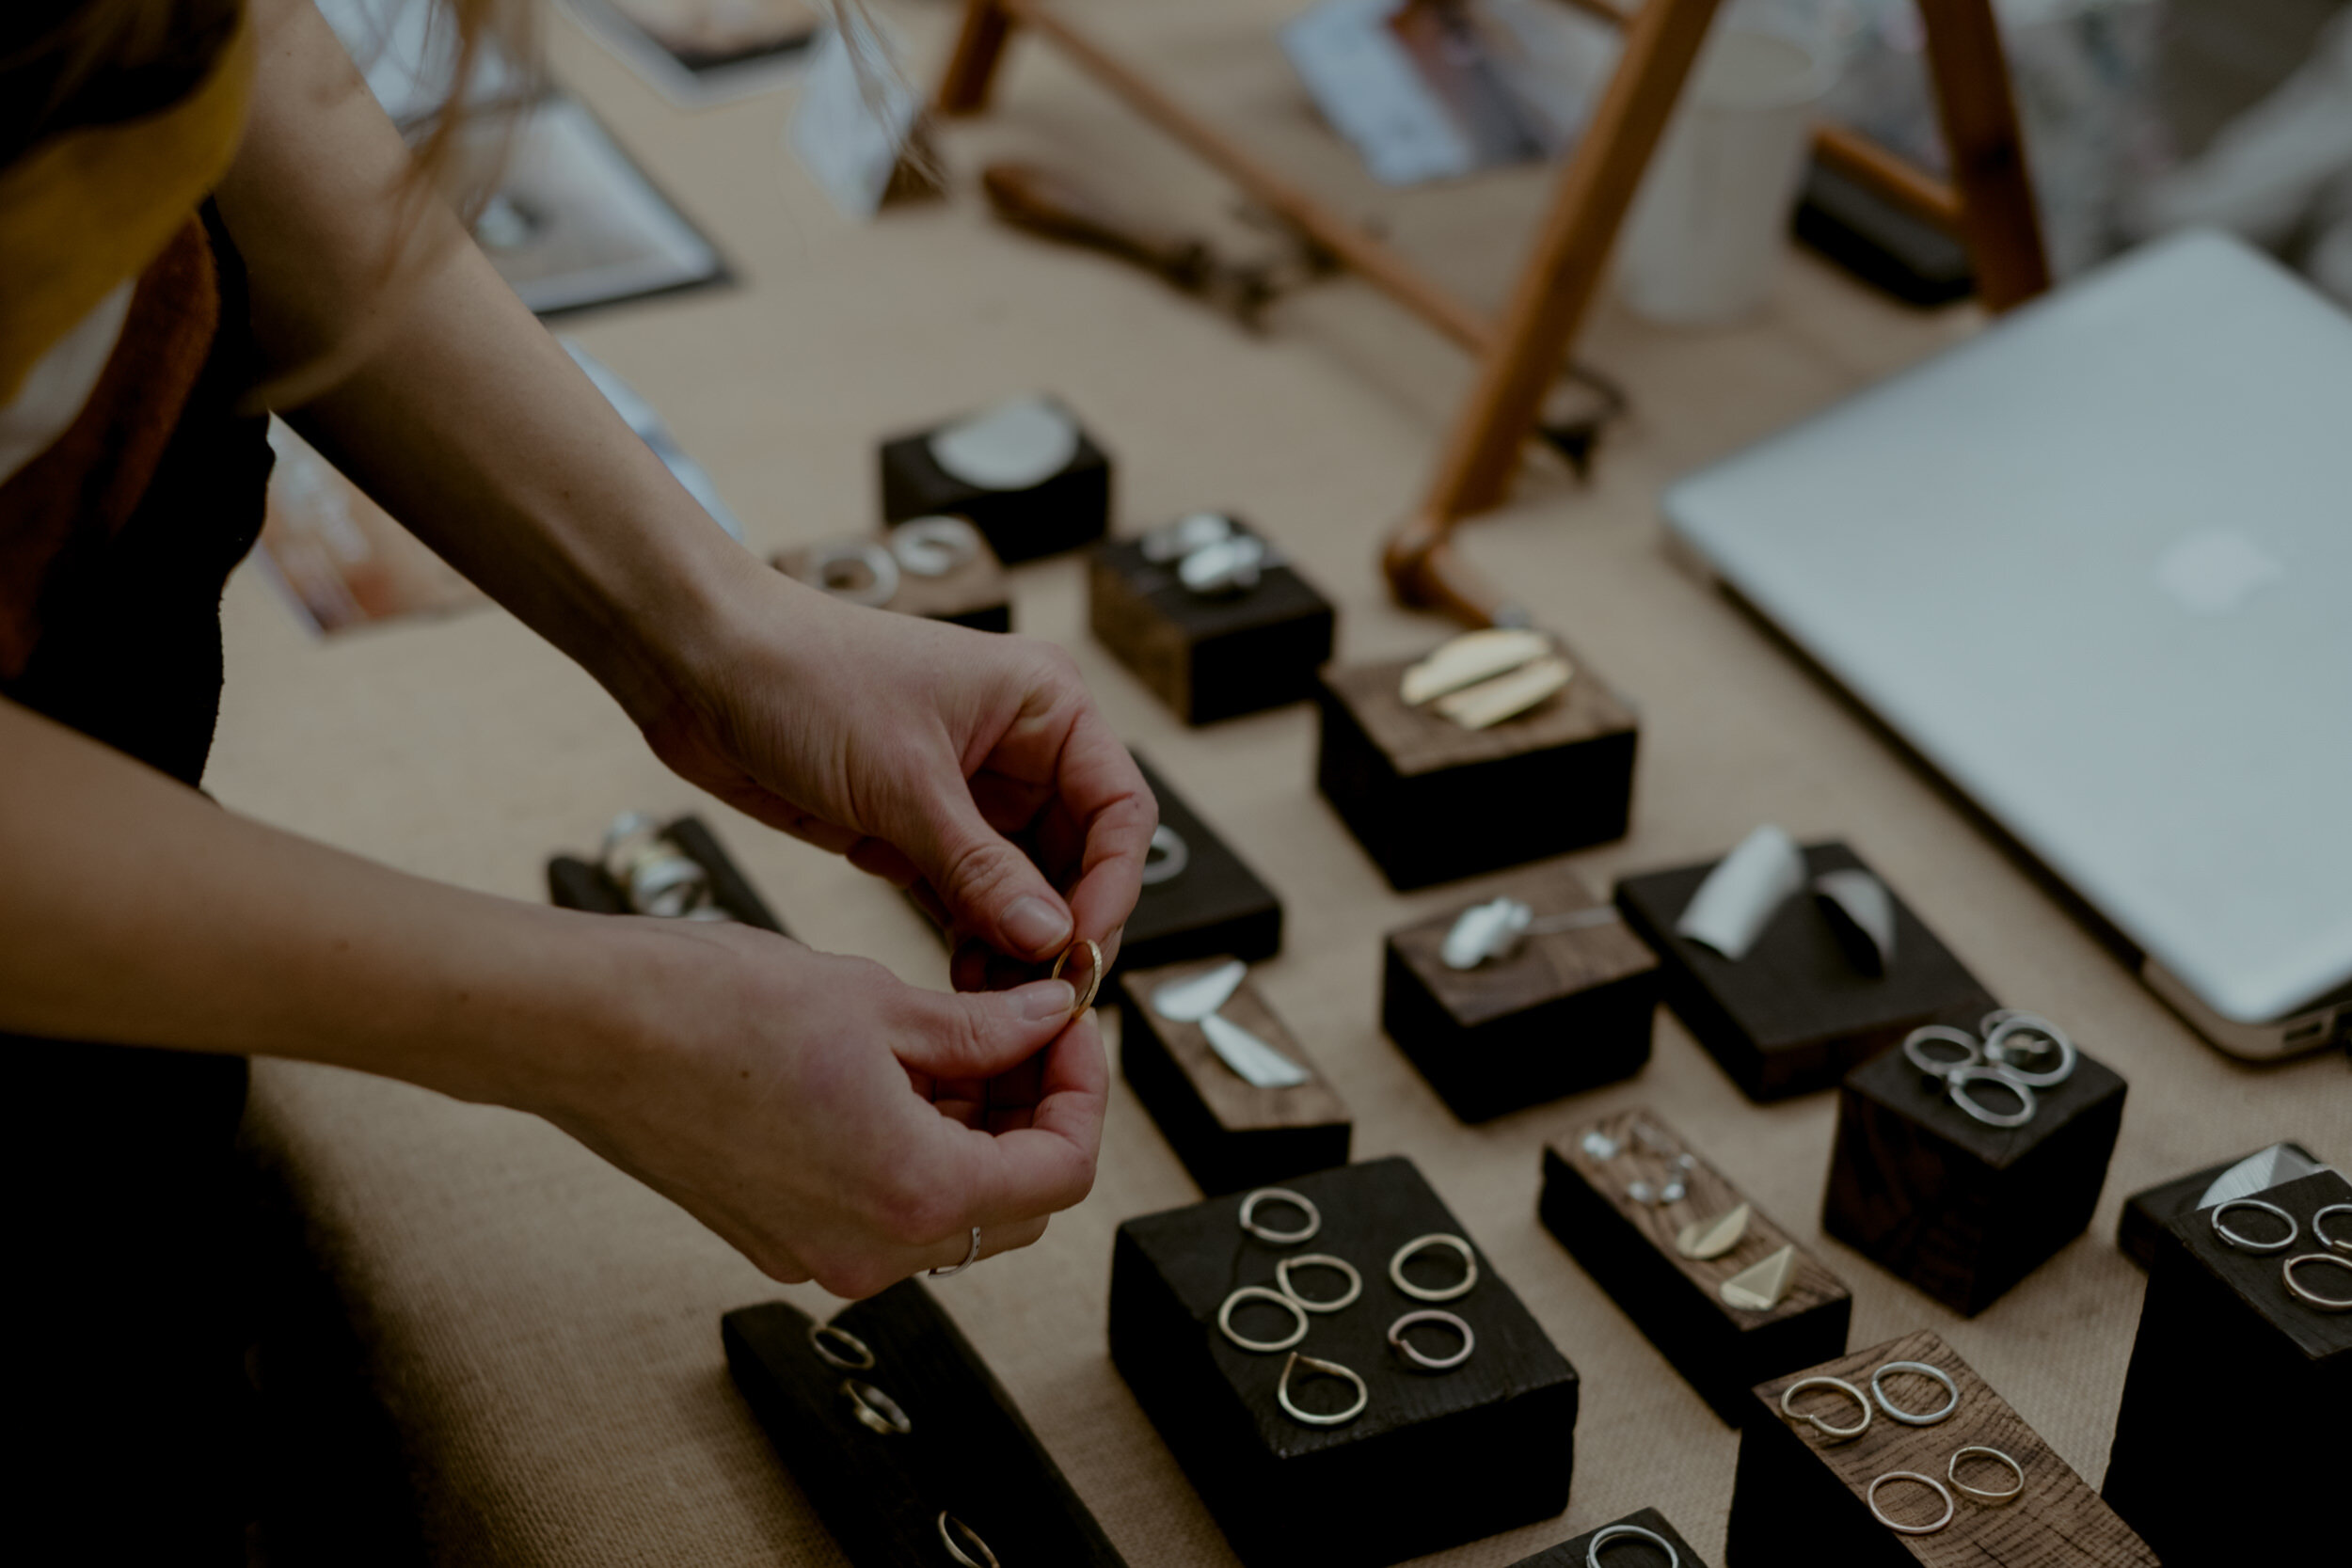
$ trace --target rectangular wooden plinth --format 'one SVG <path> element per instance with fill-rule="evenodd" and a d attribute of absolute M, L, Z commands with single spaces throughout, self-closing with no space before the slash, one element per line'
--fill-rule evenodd
<path fill-rule="evenodd" d="M 1109 1337 L 1114 1362 L 1243 1560 L 1253 1568 L 1368 1568 L 1468 1542 L 1559 1513 L 1567 1502 L 1578 1401 L 1577 1374 L 1482 1253 L 1474 1289 L 1443 1304 L 1424 1304 L 1395 1289 L 1388 1264 L 1401 1245 L 1430 1233 L 1473 1241 L 1408 1160 L 1392 1158 L 1311 1174 L 1284 1183 L 1319 1207 L 1322 1226 L 1311 1239 L 1283 1248 L 1241 1231 L 1239 1194 L 1125 1222 L 1114 1246 Z M 1238 1286 L 1274 1286 L 1279 1260 L 1308 1252 L 1343 1257 L 1362 1275 L 1362 1296 L 1342 1311 L 1312 1315 L 1298 1353 L 1346 1366 L 1364 1379 L 1370 1401 L 1362 1415 L 1342 1427 L 1307 1426 L 1286 1415 L 1276 1400 L 1288 1352 L 1256 1355 L 1236 1347 L 1217 1329 L 1219 1307 Z M 1459 1315 L 1476 1334 L 1475 1353 L 1459 1368 L 1438 1373 L 1413 1370 L 1389 1348 L 1388 1329 L 1402 1314 L 1434 1305 Z M 1407 1278 L 1429 1284 L 1461 1277 L 1459 1256 L 1433 1247 L 1417 1259 Z M 1241 1322 L 1245 1333 L 1287 1332 L 1293 1320 L 1259 1302 Z M 1300 1274 L 1302 1291 L 1327 1297 L 1342 1289 L 1333 1270 Z M 1315 1401 L 1352 1391 L 1319 1379 L 1305 1391 Z M 1265 1212 L 1267 1223 L 1294 1227 L 1298 1214 L 1286 1206 Z M 1432 1333 L 1432 1353 L 1452 1340 Z"/>
<path fill-rule="evenodd" d="M 701 866 L 709 879 L 712 900 L 739 922 L 783 935 L 789 933 L 721 845 L 714 832 L 698 817 L 690 814 L 671 821 L 662 832 L 685 855 Z M 551 902 L 560 907 L 599 913 L 624 914 L 631 912 L 626 895 L 597 865 L 568 855 L 549 859 L 547 868 Z"/>
<path fill-rule="evenodd" d="M 983 542 L 980 553 L 935 578 L 900 570 L 897 594 L 878 608 L 983 630 L 1004 632 L 1011 630 L 1009 593 L 1002 566 Z M 771 562 L 778 570 L 812 587 L 824 588 L 813 562 L 816 546 L 796 546 L 775 553 Z"/>
<path fill-rule="evenodd" d="M 875 1363 L 871 1369 L 837 1368 L 819 1355 L 810 1336 L 817 1321 L 781 1302 L 725 1313 L 721 1331 L 730 1371 L 791 1476 L 850 1561 L 861 1564 L 949 1562 L 938 1528 L 943 1512 L 970 1528 L 1000 1561 L 1120 1568 L 1123 1560 L 977 1354 L 919 1282 L 909 1280 L 841 1312 L 831 1323 L 865 1344 Z M 908 1416 L 907 1432 L 878 1432 L 860 1422 L 845 1385 L 853 1379 L 881 1390 Z"/>
<path fill-rule="evenodd" d="M 1460 1119 L 1476 1122 L 1630 1076 L 1648 1062 L 1658 989 L 1656 957 L 1619 922 L 1526 936 L 1517 953 L 1464 972 L 1447 966 L 1441 955 L 1446 934 L 1461 911 L 1457 909 L 1390 933 L 1385 944 L 1382 1015 L 1384 1029 Z M 1604 907 L 1565 866 L 1550 864 L 1484 890 L 1484 896 L 1512 896 L 1527 904 L 1537 919 Z"/>
<path fill-rule="evenodd" d="M 1934 1334 L 1923 1331 L 1764 1383 L 1753 1391 L 1759 1407 L 1743 1426 L 1725 1552 L 1728 1568 L 1781 1568 L 1791 1562 L 1836 1564 L 1839 1568 L 1907 1568 L 1911 1565 L 1999 1564 L 1999 1568 L 2155 1568 L 2156 1555 L 2025 1421 Z M 1903 1425 L 1879 1411 L 1859 1437 L 1836 1443 L 1781 1414 L 1782 1391 L 1804 1376 L 1836 1376 L 1868 1396 L 1871 1373 L 1890 1362 L 1907 1360 L 1932 1364 L 1952 1379 L 1961 1394 L 1951 1417 L 1930 1426 Z M 1966 1446 L 1992 1447 L 2014 1460 L 2026 1475 L 2023 1493 L 2005 1503 L 1983 1503 L 1956 1492 L 1951 1523 L 1931 1535 L 1899 1534 L 1874 1517 L 1866 1499 L 1873 1480 L 1897 1470 L 1926 1474 L 1951 1490 L 1947 1470 L 1955 1451 Z M 1943 1502 L 1927 1487 L 1905 1481 L 1881 1488 L 1880 1507 L 1898 1523 L 1925 1524 L 1943 1513 Z M 1888 1396 L 1908 1410 L 1931 1413 L 1950 1398 L 1940 1386 L 1918 1374 L 1892 1373 L 1883 1383 Z M 1853 1402 L 1840 1392 L 1816 1387 L 1798 1395 L 1793 1407 L 1844 1428 L 1860 1419 Z M 1996 1461 L 1971 1459 L 1959 1475 L 1982 1490 L 2006 1490 L 2017 1478 Z"/>
<path fill-rule="evenodd" d="M 1305 700 L 1314 693 L 1317 672 L 1332 656 L 1335 617 L 1333 605 L 1284 562 L 1267 564 L 1255 587 L 1227 597 L 1202 597 L 1190 593 L 1176 577 L 1176 563 L 1148 561 L 1141 541 L 1108 542 L 1092 554 L 1089 574 L 1089 617 L 1094 635 L 1187 723 L 1201 724 Z"/>
<path fill-rule="evenodd" d="M 1121 974 L 1117 995 L 1121 1016 L 1121 1071 L 1202 1192 L 1219 1194 L 1270 1183 L 1346 1162 L 1353 1128 L 1346 1107 L 1310 1055 L 1247 979 L 1218 1013 L 1251 1033 L 1312 1075 L 1306 1083 L 1280 1088 L 1263 1088 L 1246 1082 L 1215 1053 L 1200 1024 L 1163 1019 L 1150 1005 L 1155 990 L 1222 964 L 1222 957 Z"/>
<path fill-rule="evenodd" d="M 1622 836 L 1629 825 L 1637 735 L 1636 718 L 1600 677 L 1562 648 L 1578 672 L 1567 688 L 1526 713 L 1484 730 L 1467 730 L 1426 707 L 1407 707 L 1398 690 L 1408 658 L 1328 667 L 1316 691 L 1321 721 L 1317 785 L 1394 888 L 1406 890 L 1509 867 Z"/>
<path fill-rule="evenodd" d="M 930 455 L 929 430 L 885 440 L 878 450 L 884 524 L 895 524 L 929 515 L 962 515 L 978 528 L 1001 562 L 1012 565 L 1084 546 L 1104 536 L 1111 515 L 1112 479 L 1110 458 L 1082 431 L 1077 451 L 1066 467 L 1035 486 L 1003 492 L 979 488 L 943 471 Z"/>
<path fill-rule="evenodd" d="M 1715 862 L 1626 878 L 1616 884 L 1615 900 L 1635 931 L 1661 956 L 1665 1002 L 1749 1098 L 1767 1101 L 1829 1087 L 1858 1064 L 1898 1044 L 1911 1029 L 1938 1021 L 1971 1028 L 1994 1005 L 1985 990 L 1890 887 L 1896 920 L 1895 957 L 1885 975 L 1868 976 L 1853 967 L 1809 893 L 1788 899 L 1741 960 L 1735 962 L 1676 933 L 1675 927 Z M 1830 841 L 1804 847 L 1808 879 L 1834 870 L 1869 869 L 1847 845 Z"/>
<path fill-rule="evenodd" d="M 1708 1568 L 1706 1561 L 1657 1509 L 1646 1507 L 1518 1561 L 1511 1568 L 1588 1568 L 1594 1539 L 1604 1530 L 1622 1526 L 1637 1528 L 1663 1539 L 1674 1555 L 1672 1559 L 1652 1543 L 1636 1536 L 1614 1535 L 1602 1544 L 1600 1556 L 1604 1568 Z"/>
<path fill-rule="evenodd" d="M 2106 1500 L 2172 1564 L 2228 1563 L 2253 1556 L 2284 1563 L 2343 1562 L 2348 1554 L 2340 1506 L 2352 1471 L 2352 1312 L 2323 1312 L 2289 1294 L 2280 1273 L 2285 1259 L 2327 1249 L 2312 1237 L 2312 1217 L 2324 1206 L 2352 1201 L 2352 1182 L 2328 1170 L 2259 1194 L 2296 1221 L 2296 1241 L 2282 1253 L 2256 1254 L 2227 1246 L 2214 1232 L 2210 1209 L 2182 1213 L 2162 1230 L 2150 1274 L 2103 1490 Z M 2352 1268 L 2306 1265 L 2296 1275 L 2306 1290 L 2352 1300 Z M 2272 1216 L 2239 1207 L 2225 1217 L 2233 1229 L 2260 1241 L 2283 1229 Z M 2336 1214 L 2328 1233 L 2352 1236 L 2352 1216 Z"/>
<path fill-rule="evenodd" d="M 1572 1129 L 1546 1144 L 1539 1212 L 1545 1225 L 1726 1422 L 1737 1424 L 1753 1415 L 1753 1386 L 1771 1377 L 1840 1354 L 1845 1351 L 1852 1304 L 1846 1286 L 1819 1259 L 1797 1246 L 1788 1291 L 1778 1305 L 1763 1312 L 1731 1307 L 1718 1291 L 1724 1281 L 1795 1243 L 1790 1236 L 1753 1204 L 1743 1236 L 1732 1249 L 1712 1259 L 1686 1259 L 1677 1248 L 1677 1236 L 1685 1226 L 1724 1215 L 1749 1199 L 1652 1112 L 1635 1108 Z M 1629 1189 L 1639 1181 L 1660 1194 L 1678 1174 L 1688 1191 L 1681 1202 L 1657 1205 L 1637 1199 Z M 1619 1150 L 1606 1160 L 1586 1145 L 1586 1134 L 1597 1132 Z M 1651 1143 L 1693 1155 L 1695 1167 L 1683 1170 Z M 1651 1142 L 1637 1135 L 1637 1125 L 1651 1130 Z"/>
<path fill-rule="evenodd" d="M 2152 1266 L 2164 1232 L 2173 1220 L 2193 1211 L 2208 1187 L 2243 1159 L 2259 1151 L 2249 1149 L 2245 1154 L 2137 1192 L 2125 1200 L 2118 1221 L 2118 1247 L 2125 1256 L 2144 1269 Z M 2289 1147 L 2307 1159 L 2320 1164 L 2303 1145 L 2289 1140 Z"/>

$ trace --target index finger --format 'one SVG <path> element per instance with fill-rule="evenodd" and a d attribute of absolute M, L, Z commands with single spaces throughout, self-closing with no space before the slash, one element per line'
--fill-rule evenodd
<path fill-rule="evenodd" d="M 1103 942 L 1126 923 L 1141 892 L 1143 868 L 1158 816 L 1157 805 L 1134 759 L 1090 706 L 1073 725 L 1060 756 L 1055 783 L 1060 797 L 1059 806 L 1084 833 L 1080 876 L 1067 895 L 1075 935 Z"/>

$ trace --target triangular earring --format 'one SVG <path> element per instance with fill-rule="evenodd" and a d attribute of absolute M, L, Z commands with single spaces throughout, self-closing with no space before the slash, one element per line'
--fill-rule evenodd
<path fill-rule="evenodd" d="M 1720 1297 L 1730 1306 L 1746 1310 L 1764 1311 L 1775 1307 L 1786 1295 L 1793 1271 L 1795 1249 L 1792 1243 L 1719 1285 Z"/>
<path fill-rule="evenodd" d="M 1730 1211 L 1710 1220 L 1696 1221 L 1683 1227 L 1676 1238 L 1677 1251 L 1686 1259 L 1700 1260 L 1715 1259 L 1732 1250 L 1745 1233 L 1751 1213 L 1751 1206 L 1745 1200 Z"/>

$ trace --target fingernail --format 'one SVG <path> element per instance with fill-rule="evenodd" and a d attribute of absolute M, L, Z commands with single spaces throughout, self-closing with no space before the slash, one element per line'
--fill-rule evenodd
<path fill-rule="evenodd" d="M 1069 982 L 1056 979 L 1031 983 L 1010 993 L 1017 1001 L 1025 1021 L 1035 1022 L 1068 1017 L 1076 1002 L 1076 991 Z"/>
<path fill-rule="evenodd" d="M 1070 928 L 1068 917 L 1051 905 L 1034 896 L 1025 896 L 1013 903 L 1005 915 L 1003 925 L 1006 936 L 1022 949 L 1034 955 L 1056 949 L 1067 939 Z"/>

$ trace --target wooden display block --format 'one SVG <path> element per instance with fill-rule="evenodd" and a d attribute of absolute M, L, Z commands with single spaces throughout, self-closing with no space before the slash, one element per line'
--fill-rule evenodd
<path fill-rule="evenodd" d="M 1089 616 L 1094 635 L 1187 723 L 1201 724 L 1305 700 L 1315 690 L 1317 672 L 1332 655 L 1335 615 L 1331 603 L 1279 557 L 1268 560 L 1256 585 L 1232 596 L 1203 597 L 1189 591 L 1177 577 L 1177 563 L 1148 561 L 1141 540 L 1109 542 L 1093 552 L 1089 577 Z"/>
<path fill-rule="evenodd" d="M 1761 1312 L 1730 1307 L 1718 1292 L 1723 1282 L 1796 1243 L 1793 1239 L 1651 1111 L 1626 1110 L 1552 1139 L 1545 1148 L 1539 1213 L 1545 1225 L 1726 1423 L 1738 1424 L 1754 1414 L 1750 1389 L 1768 1378 L 1844 1354 L 1851 1311 L 1851 1294 L 1834 1272 L 1798 1245 L 1787 1292 L 1776 1306 Z M 1686 1225 L 1724 1215 L 1742 1203 L 1751 1203 L 1744 1235 L 1730 1250 L 1712 1259 L 1685 1259 L 1677 1249 L 1677 1235 Z M 1678 1174 L 1688 1191 L 1682 1202 L 1655 1205 L 1638 1200 L 1629 1190 L 1638 1180 L 1660 1192 Z M 1586 1143 L 1596 1132 L 1618 1149 L 1606 1159 Z M 1673 1164 L 1674 1153 L 1689 1152 L 1698 1163 L 1687 1170 Z M 1651 1142 L 1637 1135 L 1641 1125 L 1651 1131 Z"/>
<path fill-rule="evenodd" d="M 1633 1075 L 1648 1061 L 1659 988 L 1656 957 L 1620 923 L 1526 935 L 1518 953 L 1465 972 L 1447 967 L 1440 954 L 1445 936 L 1460 912 L 1458 909 L 1390 933 L 1385 943 L 1382 1016 L 1384 1029 L 1460 1119 L 1473 1123 Z M 1566 867 L 1553 864 L 1488 890 L 1525 902 L 1538 919 L 1603 906 Z"/>
<path fill-rule="evenodd" d="M 921 1284 L 911 1279 L 840 1312 L 831 1323 L 863 1342 L 876 1364 L 869 1370 L 837 1367 L 818 1354 L 811 1335 L 818 1322 L 782 1302 L 739 1309 L 722 1318 L 723 1340 L 733 1377 L 792 1477 L 851 1562 L 863 1565 L 948 1562 L 938 1526 L 942 1512 L 969 1527 L 1003 1563 L 1046 1563 L 1120 1568 L 1123 1560 L 981 1358 Z M 845 1384 L 853 1379 L 879 1388 L 905 1413 L 908 1431 L 876 1431 L 859 1421 Z"/>
<path fill-rule="evenodd" d="M 883 521 L 891 525 L 924 515 L 951 515 L 968 518 L 980 530 L 1000 561 L 1009 566 L 1074 548 L 1104 537 L 1110 520 L 1112 476 L 1109 457 L 1082 428 L 1075 455 L 1064 468 L 1037 484 L 1018 490 L 987 490 L 943 471 L 928 446 L 934 430 L 919 431 L 885 440 L 878 449 Z"/>
<path fill-rule="evenodd" d="M 709 879 L 712 900 L 740 923 L 787 936 L 790 934 L 722 847 L 716 836 L 699 817 L 691 814 L 675 818 L 662 831 L 682 853 L 701 866 Z M 624 894 L 597 864 L 570 856 L 550 857 L 547 869 L 551 902 L 560 907 L 598 913 L 628 914 L 632 912 Z"/>
<path fill-rule="evenodd" d="M 1357 1568 L 1393 1562 L 1556 1514 L 1567 1504 L 1578 1400 L 1577 1375 L 1482 1252 L 1476 1287 L 1453 1301 L 1427 1305 L 1396 1290 L 1388 1269 L 1397 1248 L 1427 1233 L 1447 1233 L 1474 1243 L 1408 1160 L 1392 1158 L 1311 1174 L 1284 1183 L 1320 1207 L 1322 1227 L 1311 1240 L 1281 1248 L 1239 1229 L 1240 1194 L 1128 1221 L 1118 1230 L 1110 1292 L 1112 1359 L 1246 1564 Z M 1347 1366 L 1366 1381 L 1369 1408 L 1348 1425 L 1318 1428 L 1295 1421 L 1276 1402 L 1288 1352 L 1256 1355 L 1236 1347 L 1217 1329 L 1218 1308 L 1238 1286 L 1274 1286 L 1278 1260 L 1309 1252 L 1343 1257 L 1363 1275 L 1362 1297 L 1341 1312 L 1313 1315 L 1299 1353 Z M 1390 1351 L 1387 1331 L 1400 1315 L 1433 1305 L 1459 1315 L 1475 1332 L 1475 1354 L 1450 1372 L 1418 1371 Z M 1408 1277 L 1433 1285 L 1460 1277 L 1458 1256 L 1434 1248 L 1420 1255 Z M 1245 1333 L 1286 1332 L 1291 1321 L 1260 1302 L 1240 1321 Z M 1341 1403 L 1347 1386 L 1317 1379 L 1300 1399 L 1310 1411 Z M 1336 1276 L 1318 1270 L 1299 1277 L 1302 1290 L 1336 1294 Z M 1263 1217 L 1287 1227 L 1296 1215 L 1285 1207 Z"/>
<path fill-rule="evenodd" d="M 1429 709 L 1406 706 L 1398 684 L 1411 658 L 1331 666 L 1323 671 L 1316 692 L 1321 719 L 1317 785 L 1394 888 L 1403 891 L 1510 867 L 1622 836 L 1629 825 L 1637 736 L 1637 718 L 1597 673 L 1561 644 L 1577 673 L 1566 689 L 1527 712 L 1484 730 L 1468 730 Z"/>
<path fill-rule="evenodd" d="M 1941 1022 L 1970 1028 L 1995 1005 L 1984 988 L 1892 889 L 1897 936 L 1894 960 L 1884 976 L 1867 975 L 1855 968 L 1810 895 L 1787 901 L 1741 960 L 1735 962 L 1676 933 L 1675 925 L 1716 862 L 1626 878 L 1616 884 L 1615 900 L 1633 929 L 1661 956 L 1665 1002 L 1750 1098 L 1761 1101 L 1828 1087 L 1851 1069 L 1896 1044 L 1920 1024 Z M 1869 869 L 1846 844 L 1830 842 L 1804 847 L 1808 879 L 1833 870 Z"/>
<path fill-rule="evenodd" d="M 1841 1088 L 1836 1142 L 1824 1206 L 1823 1229 L 1965 1317 L 1976 1315 L 2084 1230 L 2091 1218 L 2120 1129 L 2126 1086 L 2121 1076 L 2085 1053 L 2064 1083 L 2036 1092 L 2040 1108 L 2031 1121 L 2010 1130 L 1989 1126 L 1967 1115 L 1899 1052 L 1889 1052 L 1852 1070 Z"/>
<path fill-rule="evenodd" d="M 978 553 L 941 576 L 927 577 L 900 569 L 897 593 L 880 608 L 988 631 L 1008 632 L 1012 626 L 1009 587 L 1000 562 L 983 541 Z M 815 560 L 822 546 L 802 546 L 776 552 L 771 562 L 780 571 L 821 592 L 828 589 Z M 887 548 L 887 535 L 876 542 Z"/>
<path fill-rule="evenodd" d="M 1999 1568 L 2155 1568 L 2158 1557 L 2021 1418 L 1933 1333 L 1922 1331 L 1767 1382 L 1753 1391 L 1760 1406 L 1743 1425 L 1725 1551 L 1728 1568 L 1777 1568 L 1793 1560 L 1858 1568 L 1914 1568 L 1917 1565 L 1997 1564 Z M 1961 1394 L 1952 1416 L 1931 1426 L 1905 1426 L 1879 1411 L 1859 1437 L 1835 1444 L 1780 1413 L 1782 1391 L 1804 1376 L 1833 1375 L 1867 1393 L 1870 1374 L 1890 1361 L 1927 1362 L 1951 1376 Z M 1954 1516 L 1947 1528 L 1925 1536 L 1898 1533 L 1874 1518 L 1866 1499 L 1872 1480 L 1897 1470 L 1931 1475 L 1950 1489 L 1947 1469 L 1955 1451 L 1969 1445 L 1994 1448 L 2014 1459 L 2026 1475 L 2023 1494 L 2003 1503 L 1982 1503 L 1954 1490 Z M 1899 1482 L 1880 1491 L 1881 1507 L 1899 1522 L 1927 1524 L 1942 1513 L 1942 1501 L 1915 1483 Z M 1860 1418 L 1851 1402 L 1832 1389 L 1800 1393 L 1795 1407 L 1844 1427 Z M 1933 1411 L 1949 1396 L 1917 1374 L 1890 1376 L 1887 1390 L 1909 1408 Z M 1975 1486 L 2000 1491 L 2016 1481 L 1998 1462 L 1972 1460 L 1961 1474 Z"/>
<path fill-rule="evenodd" d="M 2125 1256 L 2144 1269 L 2152 1266 L 2166 1228 L 2175 1219 L 2193 1211 L 2208 1186 L 2257 1149 L 2243 1155 L 2138 1192 L 2125 1201 L 2118 1222 L 2118 1247 Z M 2321 1163 L 2303 1146 L 2289 1140 L 2288 1147 L 2313 1164 Z"/>
<path fill-rule="evenodd" d="M 1161 826 L 1178 834 L 1185 847 L 1185 867 L 1172 879 L 1145 885 L 1127 922 L 1116 970 L 1158 968 L 1190 959 L 1230 955 L 1252 962 L 1273 957 L 1281 947 L 1283 911 L 1277 896 L 1138 752 L 1134 757 L 1158 801 Z"/>
<path fill-rule="evenodd" d="M 1587 1568 L 1593 1539 L 1604 1529 L 1619 1526 L 1636 1527 L 1666 1540 L 1675 1555 L 1673 1560 L 1654 1544 L 1638 1537 L 1613 1537 L 1603 1545 L 1601 1559 L 1604 1568 L 1672 1568 L 1677 1561 L 1680 1568 L 1708 1568 L 1706 1561 L 1657 1509 L 1645 1507 L 1518 1562 L 1512 1568 Z"/>
<path fill-rule="evenodd" d="M 2163 1229 L 2150 1273 L 2104 1486 L 2105 1498 L 2171 1564 L 2223 1563 L 2253 1556 L 2286 1563 L 2343 1561 L 2347 1550 L 2341 1514 L 2347 1472 L 2347 1417 L 2352 1417 L 2352 1313 L 2319 1311 L 2289 1294 L 2280 1276 L 2284 1259 L 2326 1248 L 2312 1237 L 2311 1216 L 2327 1205 L 2352 1201 L 2352 1181 L 2325 1170 L 2257 1195 L 2296 1218 L 2298 1239 L 2283 1253 L 2258 1254 L 2229 1247 L 2213 1233 L 2209 1211 L 2184 1212 Z M 2352 1294 L 2342 1269 L 2307 1267 L 2296 1274 L 2307 1288 L 2340 1298 Z M 2276 1220 L 2238 1208 L 2228 1215 L 2230 1225 L 2251 1236 L 2274 1235 Z M 2345 1215 L 2336 1215 L 2329 1233 L 2352 1236 Z"/>
<path fill-rule="evenodd" d="M 1202 1192 L 1219 1194 L 1269 1184 L 1347 1162 L 1353 1125 L 1344 1103 L 1301 1045 L 1247 978 L 1218 1012 L 1313 1075 L 1305 1083 L 1281 1088 L 1258 1087 L 1241 1078 L 1213 1052 L 1200 1023 L 1168 1021 L 1152 1010 L 1150 998 L 1161 986 L 1183 980 L 1227 961 L 1223 957 L 1123 973 L 1119 983 L 1121 1071 Z"/>

